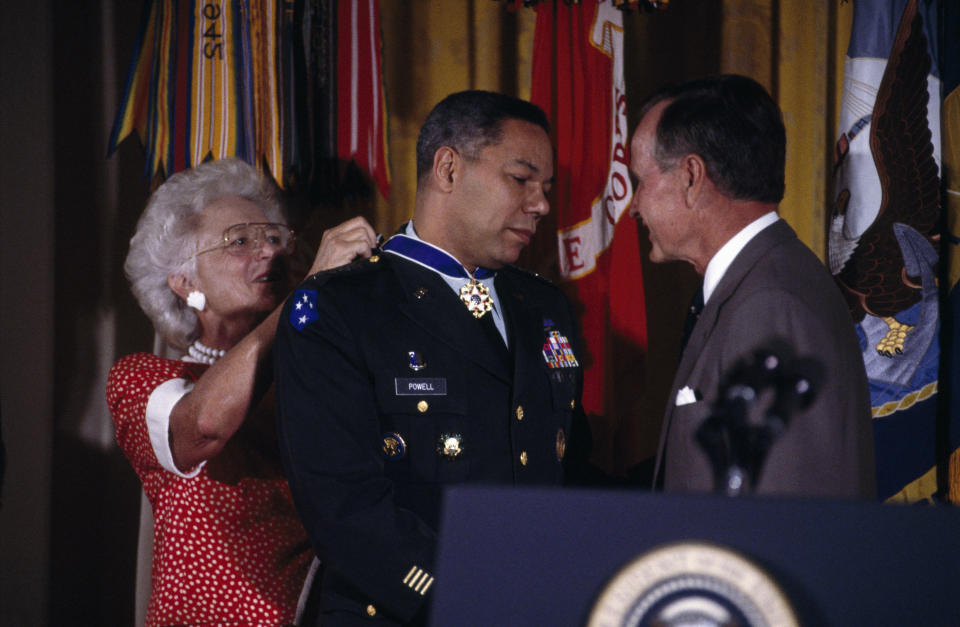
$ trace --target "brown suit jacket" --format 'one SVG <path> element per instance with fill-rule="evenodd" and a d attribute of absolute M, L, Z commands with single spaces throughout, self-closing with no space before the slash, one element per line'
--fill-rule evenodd
<path fill-rule="evenodd" d="M 860 348 L 851 317 L 835 282 L 821 262 L 797 237 L 788 224 L 781 219 L 756 235 L 733 261 L 702 312 L 682 356 L 668 402 L 656 464 L 655 483 L 662 472 L 665 491 L 712 491 L 714 478 L 708 458 L 694 438 L 697 429 L 708 416 L 723 377 L 733 364 L 773 339 L 787 340 L 799 356 L 813 356 L 824 366 L 824 376 L 813 404 L 803 412 L 794 412 L 786 432 L 773 444 L 756 489 L 757 494 L 875 498 L 875 477 L 872 427 L 868 386 Z M 697 402 L 676 406 L 678 391 L 687 386 L 696 393 Z"/>

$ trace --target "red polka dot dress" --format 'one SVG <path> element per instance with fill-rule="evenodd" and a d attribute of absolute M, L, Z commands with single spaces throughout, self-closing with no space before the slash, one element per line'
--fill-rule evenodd
<path fill-rule="evenodd" d="M 153 509 L 155 521 L 151 596 L 146 621 L 147 626 L 209 624 L 224 625 L 285 625 L 294 621 L 298 596 L 313 556 L 309 541 L 295 513 L 287 484 L 280 471 L 272 414 L 272 396 L 265 400 L 218 455 L 187 473 L 180 472 L 173 463 L 167 433 L 170 410 L 206 369 L 206 365 L 165 359 L 149 354 L 137 354 L 121 358 L 110 371 L 106 397 L 116 429 L 116 439 L 137 473 Z"/>

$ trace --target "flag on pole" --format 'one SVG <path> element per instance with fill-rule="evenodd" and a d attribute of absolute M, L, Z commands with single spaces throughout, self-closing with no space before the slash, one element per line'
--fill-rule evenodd
<path fill-rule="evenodd" d="M 932 498 L 937 491 L 939 338 L 939 295 L 937 281 L 940 208 L 940 89 L 938 3 L 934 0 L 858 0 L 855 4 L 852 31 L 845 67 L 843 98 L 835 156 L 835 199 L 830 228 L 828 251 L 830 267 L 849 304 L 856 326 L 869 380 L 874 423 L 878 496 L 884 501 L 913 502 Z"/>
<path fill-rule="evenodd" d="M 636 388 L 633 373 L 613 370 L 612 350 L 632 349 L 641 355 L 647 346 L 646 317 L 637 226 L 630 220 L 621 220 L 632 198 L 632 186 L 629 175 L 629 136 L 623 68 L 623 13 L 609 0 L 585 0 L 572 6 L 549 2 L 537 4 L 533 62 L 532 101 L 548 112 L 552 125 L 558 163 L 551 203 L 556 216 L 560 275 L 579 310 L 583 337 L 590 360 L 584 374 L 583 407 L 589 416 L 617 416 L 612 400 L 618 388 Z"/>
<path fill-rule="evenodd" d="M 338 157 L 347 162 L 353 161 L 374 179 L 383 197 L 388 198 L 390 184 L 388 167 L 386 109 L 381 70 L 381 31 L 379 21 L 379 5 L 377 0 L 341 0 L 338 6 L 338 33 L 337 37 L 338 61 L 337 81 Z"/>
<path fill-rule="evenodd" d="M 947 259 L 946 286 L 947 293 L 944 330 L 946 335 L 943 376 L 947 399 L 941 406 L 947 408 L 945 419 L 949 436 L 943 452 L 949 457 L 949 468 L 947 485 L 950 503 L 960 504 L 960 5 L 955 2 L 944 2 L 941 14 L 941 49 L 943 102 L 942 109 L 942 147 L 943 151 L 942 172 L 947 229 L 947 240 L 943 246 Z"/>

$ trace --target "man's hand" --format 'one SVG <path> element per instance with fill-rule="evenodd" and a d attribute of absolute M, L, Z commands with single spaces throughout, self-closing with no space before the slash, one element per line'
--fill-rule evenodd
<path fill-rule="evenodd" d="M 326 270 L 346 264 L 358 257 L 369 257 L 373 248 L 377 246 L 377 237 L 373 229 L 364 217 L 357 216 L 328 230 L 323 233 L 318 251 L 308 275 L 321 271 Z"/>

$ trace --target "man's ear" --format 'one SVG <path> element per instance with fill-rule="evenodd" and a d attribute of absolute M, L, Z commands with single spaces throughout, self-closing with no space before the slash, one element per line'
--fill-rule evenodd
<path fill-rule="evenodd" d="M 192 291 L 196 289 L 195 284 L 183 274 L 172 274 L 168 276 L 168 284 L 172 291 L 183 300 L 186 301 L 188 294 Z"/>
<path fill-rule="evenodd" d="M 452 191 L 458 178 L 462 164 L 462 160 L 459 154 L 454 148 L 447 146 L 442 146 L 435 152 L 432 171 L 434 181 L 440 190 L 446 192 Z"/>
<path fill-rule="evenodd" d="M 704 187 L 708 179 L 705 164 L 701 156 L 691 153 L 681 158 L 679 168 L 680 174 L 683 178 L 682 183 L 684 186 L 684 195 L 687 206 L 690 207 L 696 206 L 699 199 L 704 190 Z"/>

